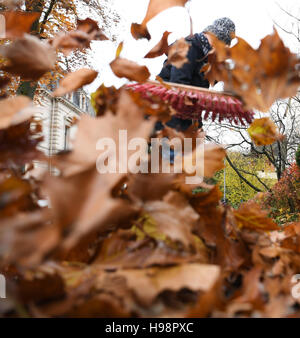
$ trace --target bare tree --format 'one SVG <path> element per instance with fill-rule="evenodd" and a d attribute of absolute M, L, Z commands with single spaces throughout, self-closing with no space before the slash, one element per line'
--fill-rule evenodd
<path fill-rule="evenodd" d="M 277 5 L 280 9 L 289 19 L 289 25 L 287 26 L 282 25 L 278 20 L 273 20 L 274 24 L 280 29 L 286 33 L 294 37 L 296 42 L 297 40 L 299 44 L 300 42 L 300 6 L 298 9 L 298 13 L 292 13 L 284 8 L 279 4 L 277 2 Z"/>
<path fill-rule="evenodd" d="M 293 163 L 298 146 L 300 142 L 300 99 L 297 97 L 286 100 L 280 100 L 275 103 L 268 114 L 275 123 L 280 131 L 285 137 L 282 141 L 278 141 L 272 145 L 259 147 L 252 142 L 247 132 L 248 126 L 235 126 L 225 123 L 206 123 L 204 127 L 207 133 L 207 138 L 217 143 L 226 145 L 227 149 L 241 152 L 246 157 L 263 157 L 267 161 L 274 166 L 279 181 L 285 169 Z M 257 181 L 262 184 L 268 190 L 269 188 L 260 178 L 257 172 L 253 171 L 251 168 L 246 172 L 240 168 L 236 167 L 234 163 L 227 157 L 228 162 L 240 178 L 253 189 L 258 192 L 262 190 L 246 180 L 245 174 L 256 177 Z M 265 114 L 257 113 L 257 117 L 267 116 Z"/>
<path fill-rule="evenodd" d="M 206 123 L 204 127 L 207 133 L 207 138 L 221 144 L 225 144 L 227 149 L 241 152 L 245 156 L 254 156 L 263 157 L 273 165 L 276 171 L 277 179 L 280 180 L 285 169 L 295 161 L 295 155 L 300 143 L 300 92 L 298 96 L 285 100 L 278 100 L 269 111 L 269 116 L 276 124 L 280 132 L 285 135 L 285 139 L 277 142 L 270 146 L 258 147 L 252 142 L 247 132 L 247 126 L 234 126 L 224 123 L 219 124 L 210 122 Z M 291 13 L 278 5 L 282 11 L 290 18 L 290 26 L 285 28 L 275 21 L 274 22 L 278 27 L 295 38 L 296 43 L 300 52 L 300 13 L 299 17 Z M 252 175 L 268 190 L 269 188 L 250 167 L 248 172 L 237 167 L 231 159 L 227 157 L 228 162 L 239 177 L 255 191 L 260 191 L 262 190 L 249 182 L 244 174 Z M 265 117 L 268 115 L 257 112 L 257 118 L 261 117 Z"/>

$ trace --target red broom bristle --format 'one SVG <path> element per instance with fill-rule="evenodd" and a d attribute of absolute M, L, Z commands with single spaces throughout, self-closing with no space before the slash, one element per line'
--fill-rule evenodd
<path fill-rule="evenodd" d="M 206 92 L 201 92 L 201 88 L 195 88 L 197 91 L 191 91 L 181 90 L 175 87 L 171 89 L 160 84 L 147 83 L 143 84 L 136 83 L 127 85 L 127 88 L 137 92 L 141 93 L 143 98 L 151 100 L 151 96 L 156 96 L 165 102 L 170 104 L 178 113 L 177 116 L 184 119 L 201 119 L 208 120 L 211 115 L 212 122 L 218 118 L 220 122 L 227 120 L 231 123 L 245 125 L 245 122 L 249 124 L 254 120 L 254 113 L 250 111 L 244 111 L 242 102 L 236 98 L 221 94 Z"/>

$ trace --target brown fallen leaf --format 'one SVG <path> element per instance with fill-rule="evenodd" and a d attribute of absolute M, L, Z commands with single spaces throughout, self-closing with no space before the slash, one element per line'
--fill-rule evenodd
<path fill-rule="evenodd" d="M 277 141 L 282 141 L 284 137 L 283 135 L 279 133 L 278 129 L 274 122 L 272 121 L 268 118 L 264 118 L 260 119 L 256 119 L 251 125 L 248 130 L 248 132 L 251 138 L 257 146 L 263 146 L 270 145 Z"/>
<path fill-rule="evenodd" d="M 149 52 L 145 55 L 145 58 L 155 58 L 164 54 L 168 54 L 169 49 L 168 38 L 171 33 L 167 31 L 165 32 L 164 32 L 163 36 L 159 43 Z"/>
<path fill-rule="evenodd" d="M 95 92 L 91 94 L 91 103 L 96 113 L 96 116 L 99 117 L 103 115 L 108 111 L 109 111 L 114 114 L 116 114 L 118 101 L 119 99 L 120 91 L 115 88 L 114 86 L 110 87 L 106 87 L 103 83 Z"/>
<path fill-rule="evenodd" d="M 1 221 L 0 232 L 0 266 L 11 264 L 26 266 L 37 266 L 43 261 L 46 255 L 56 246 L 59 239 L 59 230 L 54 224 L 50 222 L 50 216 L 48 208 L 40 209 L 35 200 L 38 196 L 35 184 L 29 180 L 25 180 L 12 171 L 8 170 L 1 170 L 0 179 L 0 199 L 1 203 L 0 216 Z M 13 156 L 11 156 L 11 163 L 13 160 Z"/>
<path fill-rule="evenodd" d="M 265 302 L 263 294 L 262 284 L 260 280 L 262 272 L 262 268 L 258 266 L 249 271 L 245 273 L 243 281 L 243 287 L 241 291 L 241 296 L 233 300 L 233 304 L 251 304 L 253 308 L 258 310 L 263 308 Z"/>
<path fill-rule="evenodd" d="M 298 235 L 300 236 L 300 222 L 296 222 L 288 225 L 284 230 L 285 238 L 290 237 L 292 237 Z"/>
<path fill-rule="evenodd" d="M 64 178 L 47 177 L 43 185 L 44 194 L 50 198 L 54 219 L 61 229 L 68 230 L 65 237 L 60 244 L 60 250 L 66 258 L 73 253 L 69 251 L 76 250 L 76 246 L 83 243 L 81 251 L 92 252 L 90 245 L 89 236 L 94 232 L 99 235 L 104 234 L 118 225 L 119 223 L 128 219 L 137 212 L 134 205 L 130 205 L 127 201 L 112 196 L 112 191 L 119 182 L 123 179 L 124 174 L 99 174 L 95 167 L 79 174 Z M 77 261 L 81 260 L 77 257 Z"/>
<path fill-rule="evenodd" d="M 16 97 L 11 97 L 6 99 L 0 100 L 0 129 L 4 129 L 10 126 L 16 125 L 25 121 L 30 118 L 32 114 L 29 109 L 24 109 L 29 107 L 33 103 L 28 97 L 24 96 L 18 96 Z M 33 113 L 33 108 L 32 111 Z"/>
<path fill-rule="evenodd" d="M 300 223 L 296 222 L 291 224 L 286 227 L 284 231 L 284 235 L 285 235 L 281 243 L 281 247 L 300 253 Z"/>
<path fill-rule="evenodd" d="M 151 96 L 151 100 L 145 99 L 141 93 L 136 92 L 132 91 L 128 91 L 130 95 L 133 100 L 138 106 L 143 108 L 146 115 L 150 115 L 154 116 L 160 121 L 165 122 L 169 121 L 171 117 L 170 106 L 165 102 L 158 97 L 153 95 Z"/>
<path fill-rule="evenodd" d="M 158 200 L 162 199 L 171 189 L 175 187 L 174 181 L 177 175 L 173 174 L 153 174 L 141 174 L 129 175 L 127 183 L 128 187 L 126 191 L 130 198 L 137 199 L 141 200 L 141 202 Z"/>
<path fill-rule="evenodd" d="M 90 47 L 91 39 L 90 35 L 83 31 L 70 31 L 72 32 L 64 33 L 60 33 L 53 38 L 50 42 L 50 44 L 54 47 L 52 48 L 60 50 L 65 54 L 63 55 L 67 56 L 73 51 L 77 49 L 81 50 Z"/>
<path fill-rule="evenodd" d="M 105 271 L 100 265 L 81 266 L 67 262 L 56 267 L 57 273 L 63 278 L 67 295 L 55 302 L 38 305 L 35 312 L 40 316 L 79 317 L 120 317 L 138 315 L 139 317 L 162 316 L 167 308 L 174 314 L 174 309 L 170 301 L 178 300 L 180 305 L 188 306 L 193 302 L 196 294 L 210 289 L 220 272 L 219 267 L 212 265 L 190 264 L 183 264 L 172 267 L 163 268 L 135 269 L 126 270 L 122 269 L 112 272 Z"/>
<path fill-rule="evenodd" d="M 150 77 L 150 73 L 147 67 L 145 66 L 138 65 L 138 64 L 132 61 L 126 59 L 120 58 L 116 58 L 110 65 L 112 70 L 116 76 L 122 78 L 124 77 L 132 81 L 143 82 L 144 82 Z"/>
<path fill-rule="evenodd" d="M 56 59 L 56 54 L 51 46 L 42 42 L 37 38 L 26 34 L 25 37 L 21 38 L 6 46 L 0 46 L 0 54 L 9 61 L 5 64 L 1 65 L 1 69 L 15 75 L 21 76 L 25 80 L 37 80 L 47 72 L 54 68 Z"/>
<path fill-rule="evenodd" d="M 23 166 L 27 164 L 31 164 L 35 160 L 40 160 L 45 159 L 44 155 L 37 147 L 43 139 L 41 135 L 42 128 L 40 123 L 31 124 L 29 120 L 24 122 L 13 125 L 5 129 L 0 129 L 1 156 L 0 157 L 0 168 L 5 169 L 10 168 L 16 166 Z M 31 114 L 33 108 L 26 109 L 25 107 L 24 114 L 18 115 L 21 119 L 26 116 L 27 112 Z"/>
<path fill-rule="evenodd" d="M 82 31 L 90 35 L 91 40 L 98 40 L 102 41 L 105 40 L 109 40 L 102 31 L 99 27 L 97 22 L 94 20 L 90 18 L 85 18 L 87 19 L 81 20 L 79 19 L 77 22 L 77 30 Z"/>
<path fill-rule="evenodd" d="M 13 9 L 16 10 L 14 9 L 18 9 L 20 8 L 22 4 L 22 0 L 1 0 L 1 4 L 7 8 L 11 10 Z"/>
<path fill-rule="evenodd" d="M 191 197 L 191 204 L 200 216 L 200 221 L 195 232 L 198 236 L 204 240 L 207 245 L 216 248 L 215 256 L 213 263 L 222 266 L 224 271 L 234 271 L 239 268 L 249 260 L 249 253 L 244 243 L 237 232 L 236 226 L 232 220 L 232 214 L 229 210 L 223 209 L 220 205 L 220 201 L 222 194 L 218 186 L 216 186 L 208 192 L 200 192 Z"/>
<path fill-rule="evenodd" d="M 139 39 L 145 38 L 148 40 L 152 39 L 151 38 L 151 36 L 146 26 L 142 26 L 141 24 L 136 23 L 132 23 L 131 28 L 131 33 L 134 39 L 138 40 Z"/>
<path fill-rule="evenodd" d="M 2 200 L 1 201 L 2 207 L 0 211 L 0 215 L 1 219 L 11 218 L 17 211 L 33 208 L 33 204 L 31 198 L 30 200 L 30 195 L 33 191 L 31 186 L 29 182 L 17 177 L 9 170 L 2 170 L 0 173 L 0 192 Z"/>
<path fill-rule="evenodd" d="M 144 229 L 154 236 L 161 240 L 170 240 L 175 243 L 181 243 L 187 248 L 196 246 L 195 238 L 193 234 L 193 231 L 199 219 L 199 215 L 192 208 L 184 197 L 178 193 L 174 192 L 170 192 L 165 196 L 163 201 L 159 201 L 147 202 L 143 207 L 144 212 L 150 217 L 148 221 L 144 226 Z"/>
<path fill-rule="evenodd" d="M 2 264 L 17 264 L 24 267 L 37 267 L 44 259 L 58 244 L 60 237 L 60 233 L 59 228 L 49 222 L 50 220 L 50 216 L 48 210 L 42 209 L 32 212 L 20 212 L 15 215 L 1 219 L 0 236 L 0 254 Z"/>
<path fill-rule="evenodd" d="M 213 47 L 207 56 L 208 62 L 203 66 L 201 70 L 205 75 L 206 79 L 210 82 L 211 85 L 215 84 L 216 79 L 222 75 L 219 74 L 224 74 L 227 70 L 225 62 L 229 57 L 229 47 L 225 43 L 221 41 L 213 34 L 208 32 L 207 35 L 209 35 L 212 47 Z"/>
<path fill-rule="evenodd" d="M 169 47 L 168 56 L 168 64 L 171 64 L 177 68 L 181 68 L 184 64 L 189 62 L 187 56 L 188 53 L 190 48 L 190 44 L 183 38 L 177 40 L 174 44 Z"/>
<path fill-rule="evenodd" d="M 77 245 L 86 236 L 93 232 L 105 232 L 117 225 L 120 220 L 124 221 L 136 212 L 136 206 L 120 198 L 114 198 L 113 190 L 123 182 L 127 172 L 100 174 L 95 167 L 98 158 L 104 150 L 97 150 L 96 146 L 99 139 L 108 138 L 115 140 L 117 147 L 127 150 L 127 145 L 119 141 L 119 131 L 127 128 L 128 138 L 139 137 L 148 138 L 153 128 L 153 122 L 145 120 L 142 110 L 135 105 L 126 91 L 122 91 L 118 103 L 116 116 L 109 113 L 102 117 L 97 119 L 85 115 L 79 122 L 77 135 L 74 145 L 74 149 L 71 153 L 57 156 L 54 162 L 61 170 L 64 178 L 49 178 L 45 186 L 46 193 L 50 196 L 55 216 L 62 227 L 72 227 L 72 231 L 67 236 L 63 247 L 70 249 Z M 116 155 L 119 160 L 119 148 Z M 98 163 L 97 168 L 101 170 Z"/>
<path fill-rule="evenodd" d="M 188 0 L 164 0 L 163 2 L 159 0 L 150 0 L 150 1 L 145 18 L 144 17 L 143 24 L 145 25 L 153 18 L 161 12 L 171 7 L 178 6 L 184 6 Z"/>
<path fill-rule="evenodd" d="M 77 25 L 77 29 L 66 33 L 61 33 L 57 34 L 54 38 L 50 40 L 51 45 L 56 49 L 60 50 L 67 56 L 73 51 L 77 49 L 82 50 L 90 47 L 91 41 L 97 40 L 99 41 L 108 40 L 108 39 L 99 27 L 97 22 L 89 18 L 84 19 L 86 20 L 78 20 Z"/>
<path fill-rule="evenodd" d="M 150 306 L 159 294 L 166 290 L 177 292 L 185 288 L 194 291 L 208 291 L 212 288 L 220 273 L 219 267 L 214 265 L 188 264 L 167 268 L 153 268 L 141 270 L 121 270 L 115 273 L 116 275 L 124 277 L 129 288 L 132 289 L 135 295 L 144 306 Z"/>
<path fill-rule="evenodd" d="M 93 82 L 96 78 L 98 74 L 99 73 L 91 69 L 84 68 L 68 74 L 67 75 L 60 83 L 60 86 L 54 91 L 53 96 L 55 97 L 62 96 L 68 93 L 75 91 L 80 88 L 84 86 Z"/>
<path fill-rule="evenodd" d="M 170 245 L 170 242 L 163 241 L 155 238 L 156 233 L 151 232 L 151 228 L 145 228 L 141 232 L 135 226 L 129 230 L 118 230 L 112 233 L 102 242 L 99 252 L 95 258 L 94 263 L 106 269 L 135 269 L 146 268 L 154 266 L 168 266 L 178 264 L 191 263 L 196 262 L 205 264 L 209 262 L 209 256 L 204 244 L 202 243 L 200 238 L 195 237 L 195 243 L 198 238 L 197 248 L 183 248 L 182 246 Z M 139 223 L 142 222 L 140 218 Z"/>
<path fill-rule="evenodd" d="M 35 309 L 38 317 L 55 317 L 86 318 L 109 318 L 130 317 L 135 307 L 135 301 L 132 296 L 131 292 L 127 286 L 125 278 L 108 273 L 97 266 L 88 266 L 80 264 L 66 262 L 62 264 L 56 264 L 55 269 L 62 279 L 63 279 L 66 293 L 65 297 L 59 299 L 55 302 L 49 302 L 44 305 L 40 305 Z"/>
<path fill-rule="evenodd" d="M 150 0 L 147 11 L 146 15 L 142 23 L 142 24 L 133 23 L 131 27 L 131 31 L 132 35 L 135 39 L 146 38 L 150 41 L 151 37 L 147 29 L 147 23 L 153 18 L 161 12 L 171 7 L 178 6 L 184 6 L 188 0 L 166 0 L 162 1 L 158 0 Z"/>
<path fill-rule="evenodd" d="M 31 28 L 34 22 L 40 17 L 40 13 L 36 12 L 13 11 L 7 11 L 2 13 L 2 15 L 4 15 L 6 23 L 5 32 L 7 40 L 8 39 L 13 39 L 22 37 L 26 33 L 30 33 Z"/>
<path fill-rule="evenodd" d="M 279 230 L 280 228 L 272 219 L 268 217 L 268 211 L 262 210 L 260 206 L 254 202 L 250 201 L 251 202 L 243 203 L 237 211 L 233 211 L 238 224 L 239 228 L 245 228 L 253 230 L 259 230 L 266 231 Z"/>
<path fill-rule="evenodd" d="M 65 286 L 62 278 L 49 263 L 33 269 L 28 268 L 23 270 L 23 271 L 11 266 L 6 270 L 5 275 L 7 279 L 8 289 L 9 294 L 13 295 L 15 299 L 23 303 L 46 302 L 64 297 L 65 293 Z"/>
<path fill-rule="evenodd" d="M 204 177 L 208 178 L 213 177 L 216 172 L 224 168 L 224 161 L 226 154 L 226 152 L 224 148 L 220 146 L 212 144 L 205 144 L 204 147 L 200 146 L 195 149 L 191 154 L 184 156 L 183 160 L 183 164 L 184 172 L 189 175 L 194 175 L 200 173 Z"/>
<path fill-rule="evenodd" d="M 229 48 L 216 39 L 212 39 L 212 43 L 214 50 L 208 57 L 210 65 L 206 65 L 204 70 L 210 82 L 221 81 L 225 82 L 225 90 L 230 91 L 242 98 L 245 104 L 247 109 L 256 109 L 260 111 L 267 112 L 276 99 L 291 97 L 297 94 L 300 83 L 299 71 L 296 69 L 299 62 L 297 55 L 292 53 L 284 44 L 276 30 L 274 30 L 274 33 L 265 37 L 261 42 L 260 47 L 256 50 L 251 47 L 246 41 L 238 37 L 238 43 L 231 48 Z"/>
<path fill-rule="evenodd" d="M 200 295 L 196 304 L 185 314 L 185 318 L 206 318 L 211 315 L 215 308 L 221 307 L 225 303 L 223 294 L 224 290 L 222 290 L 223 285 L 224 281 L 224 273 L 221 272 L 211 289 L 204 293 Z"/>
<path fill-rule="evenodd" d="M 95 166 L 97 160 L 104 150 L 97 150 L 96 146 L 98 141 L 105 138 L 110 138 L 115 140 L 117 146 L 116 153 L 118 160 L 120 151 L 127 151 L 127 145 L 119 142 L 119 130 L 127 130 L 128 142 L 133 138 L 138 137 L 146 139 L 150 136 L 153 129 L 154 121 L 144 119 L 144 113 L 143 109 L 137 106 L 131 98 L 129 94 L 126 90 L 121 90 L 119 99 L 116 107 L 117 113 L 114 115 L 109 112 L 100 118 L 94 118 L 86 115 L 82 117 L 78 124 L 78 131 L 73 145 L 74 149 L 70 154 L 63 154 L 53 159 L 55 163 L 65 176 L 70 176 L 81 172 Z M 128 151 L 128 158 L 135 152 L 133 151 Z M 122 163 L 123 166 L 128 164 Z"/>

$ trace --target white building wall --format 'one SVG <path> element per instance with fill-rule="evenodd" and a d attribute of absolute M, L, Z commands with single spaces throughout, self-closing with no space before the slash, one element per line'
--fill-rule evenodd
<path fill-rule="evenodd" d="M 37 105 L 41 106 L 42 108 L 40 113 L 36 114 L 36 118 L 42 121 L 42 125 L 44 141 L 39 146 L 40 150 L 50 157 L 58 153 L 69 149 L 69 143 L 66 137 L 66 130 L 72 126 L 76 120 L 80 119 L 83 114 L 88 114 L 94 116 L 94 113 L 89 105 L 87 110 L 87 106 L 79 107 L 65 97 L 59 98 L 53 98 L 48 90 L 40 90 L 38 96 Z M 78 95 L 80 95 L 80 103 L 82 104 L 90 101 L 84 91 L 80 91 Z M 36 162 L 36 167 L 45 168 L 46 165 Z M 48 167 L 48 170 L 52 171 L 52 169 Z M 83 101 L 82 97 L 86 98 Z"/>

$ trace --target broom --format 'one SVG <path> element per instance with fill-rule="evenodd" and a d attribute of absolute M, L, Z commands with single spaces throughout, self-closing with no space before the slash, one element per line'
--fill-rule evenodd
<path fill-rule="evenodd" d="M 214 91 L 202 88 L 172 83 L 167 83 L 164 85 L 155 81 L 149 81 L 143 84 L 139 83 L 129 84 L 126 87 L 134 91 L 141 93 L 142 97 L 151 101 L 151 97 L 155 96 L 158 97 L 168 104 L 177 112 L 176 116 L 182 119 L 197 120 L 207 120 L 211 118 L 213 122 L 217 119 L 221 122 L 225 120 L 232 124 L 241 125 L 251 124 L 254 118 L 254 112 L 250 111 L 245 111 L 243 107 L 243 103 L 237 98 L 227 93 Z"/>

